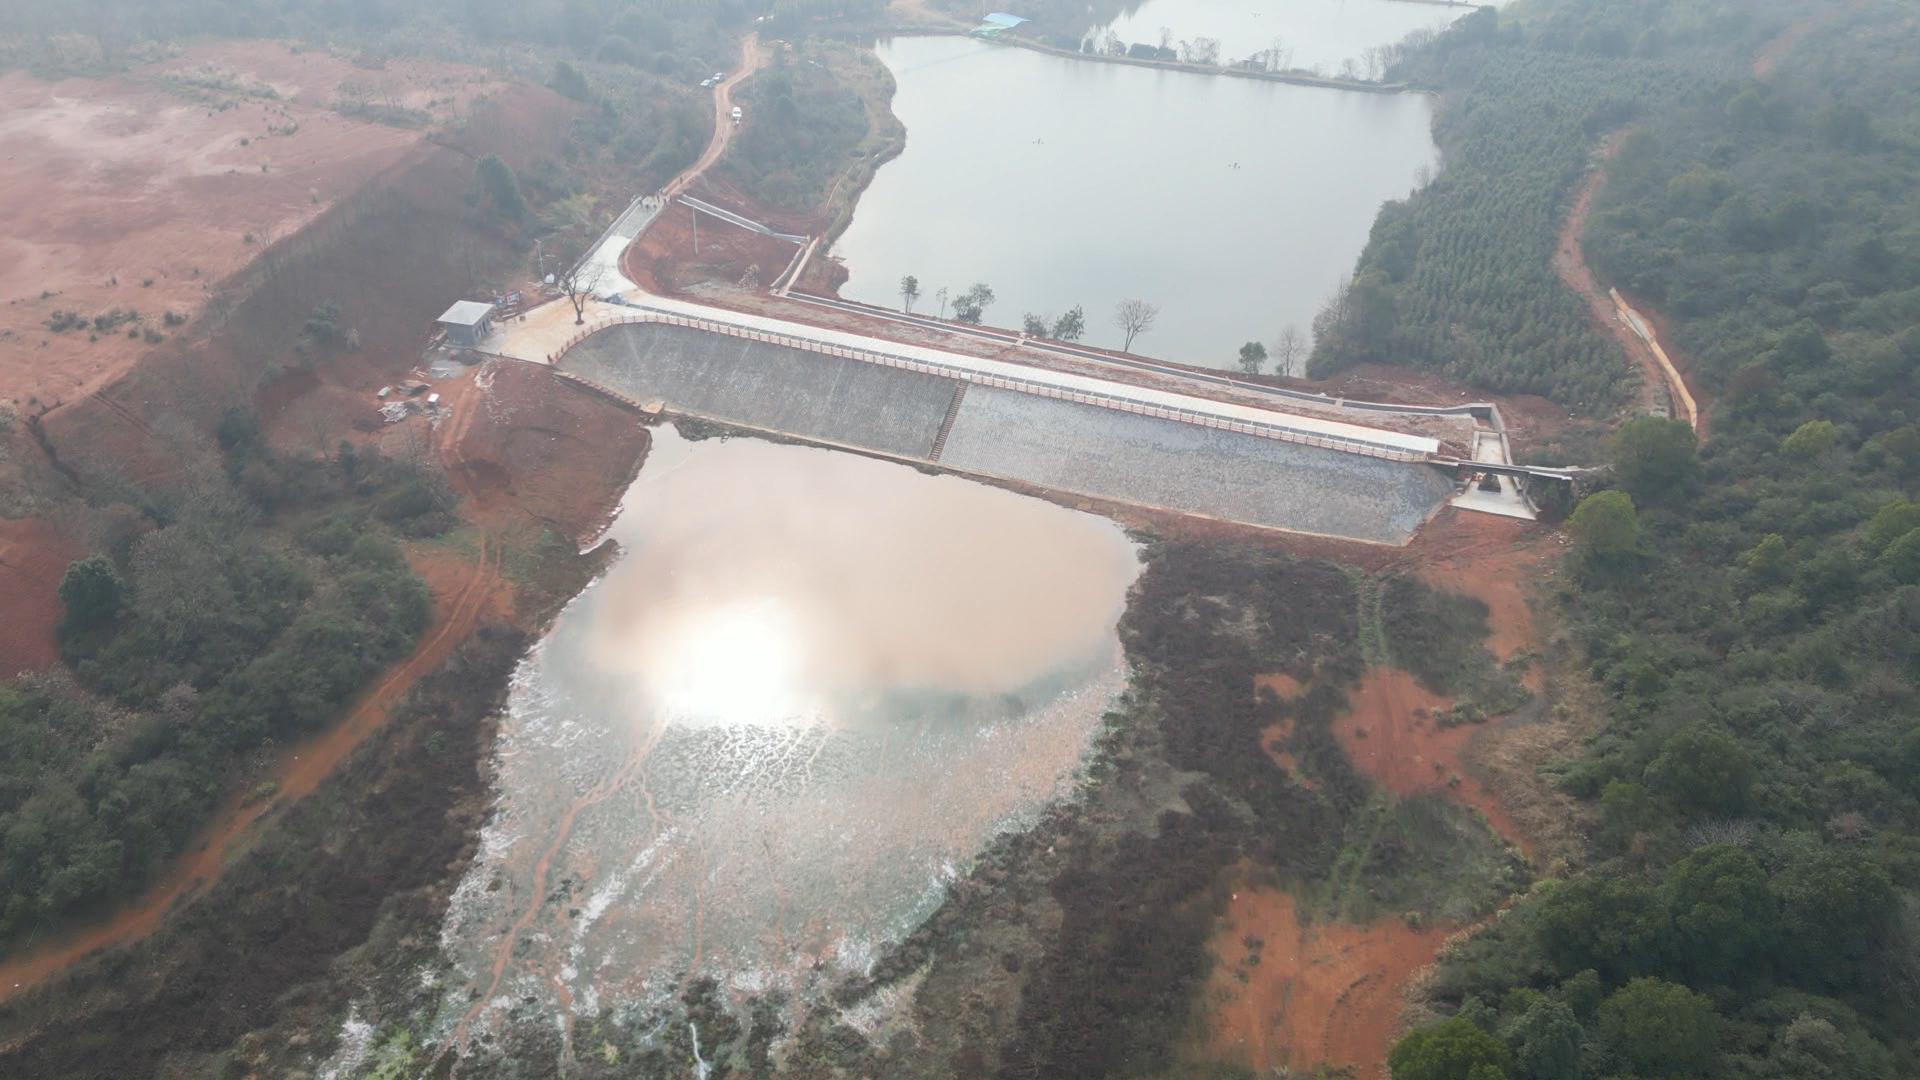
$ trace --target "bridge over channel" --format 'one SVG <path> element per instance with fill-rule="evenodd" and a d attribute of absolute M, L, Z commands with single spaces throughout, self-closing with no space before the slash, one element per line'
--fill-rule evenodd
<path fill-rule="evenodd" d="M 770 227 L 725 209 L 691 196 L 680 194 L 674 200 L 701 212 L 756 233 L 801 245 L 809 243 L 809 237 L 779 232 Z"/>

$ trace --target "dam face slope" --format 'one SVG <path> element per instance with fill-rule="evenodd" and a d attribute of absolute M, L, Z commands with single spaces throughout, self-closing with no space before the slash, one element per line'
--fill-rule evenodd
<path fill-rule="evenodd" d="M 670 407 L 723 420 L 905 457 L 927 459 L 958 384 L 954 380 L 685 327 L 646 323 L 612 326 L 591 335 L 566 353 L 562 368 L 639 401 L 664 400 Z"/>
<path fill-rule="evenodd" d="M 969 392 L 944 448 L 942 463 L 961 470 L 1021 480 L 1059 490 L 1193 512 L 1236 521 L 1392 544 L 1403 544 L 1452 492 L 1451 482 L 1435 468 L 1421 464 L 1386 460 L 998 389 L 975 387 Z"/>
<path fill-rule="evenodd" d="M 947 433 L 939 463 L 960 472 L 1032 484 L 1054 490 L 1295 531 L 1401 545 L 1453 492 L 1446 475 L 1426 464 L 1381 459 L 976 384 L 969 388 Z M 564 355 L 562 368 L 639 401 L 664 401 L 669 409 L 920 461 L 928 461 L 960 382 L 954 379 L 658 322 L 612 325 L 589 336 Z"/>

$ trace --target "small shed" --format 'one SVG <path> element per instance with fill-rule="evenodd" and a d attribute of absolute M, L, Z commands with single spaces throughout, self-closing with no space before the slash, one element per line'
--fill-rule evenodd
<path fill-rule="evenodd" d="M 436 322 L 444 328 L 449 343 L 455 347 L 466 348 L 478 347 L 493 331 L 494 305 L 473 301 L 460 301 L 453 304 Z"/>

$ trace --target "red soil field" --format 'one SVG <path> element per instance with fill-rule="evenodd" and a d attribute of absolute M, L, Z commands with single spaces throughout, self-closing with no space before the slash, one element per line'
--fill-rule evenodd
<path fill-rule="evenodd" d="M 1447 526 L 1416 541 L 1421 547 L 1417 572 L 1429 585 L 1479 598 L 1489 606 L 1487 646 L 1500 661 L 1511 660 L 1518 652 L 1535 647 L 1538 637 L 1527 594 L 1530 583 L 1548 568 L 1558 547 L 1553 534 L 1532 523 L 1482 514 L 1463 513 L 1448 521 Z M 1524 677 L 1528 687 L 1538 690 L 1538 668 L 1530 668 Z"/>
<path fill-rule="evenodd" d="M 1358 767 L 1395 795 L 1406 796 L 1431 791 L 1444 791 L 1449 799 L 1481 812 L 1496 833 L 1525 847 L 1523 839 L 1502 806 L 1464 766 L 1466 745 L 1480 729 L 1476 724 L 1442 728 L 1432 716 L 1452 703 L 1419 687 L 1408 673 L 1394 668 L 1374 669 L 1350 695 L 1350 710 L 1334 722 L 1334 731 L 1340 743 Z"/>
<path fill-rule="evenodd" d="M 339 56 L 272 43 L 225 43 L 194 48 L 116 78 L 45 81 L 17 71 L 0 76 L 0 206 L 0 395 L 33 412 L 95 392 L 152 347 L 129 328 L 173 336 L 184 328 L 166 326 L 165 314 L 192 317 L 239 269 L 398 162 L 426 133 L 343 117 L 332 108 L 354 100 L 414 109 L 440 120 L 496 84 L 481 70 L 413 61 L 367 70 Z M 51 331 L 45 322 L 57 309 L 92 317 L 117 309 L 139 311 L 140 320 L 108 331 Z"/>
<path fill-rule="evenodd" d="M 1361 927 L 1331 923 L 1302 924 L 1293 897 L 1276 889 L 1242 885 L 1233 895 L 1209 945 L 1217 960 L 1204 995 L 1209 1011 L 1206 1046 L 1209 1058 L 1242 1063 L 1259 1076 L 1282 1075 L 1279 1068 L 1309 1069 L 1321 1063 L 1352 1068 L 1356 1077 L 1369 1078 L 1384 1074 L 1384 1061 L 1400 1027 L 1401 988 L 1431 961 L 1451 931 L 1442 927 L 1415 932 L 1396 921 Z"/>
<path fill-rule="evenodd" d="M 1396 919 L 1363 926 L 1334 923 L 1304 924 L 1293 897 L 1280 890 L 1242 883 L 1218 922 L 1210 946 L 1216 962 L 1203 1002 L 1208 1022 L 1200 1051 L 1210 1060 L 1238 1062 L 1262 1076 L 1277 1068 L 1307 1069 L 1321 1063 L 1351 1068 L 1359 1078 L 1383 1075 L 1386 1054 L 1401 1032 L 1404 988 L 1430 963 L 1454 928 L 1409 929 Z M 1433 790 L 1484 815 L 1492 828 L 1531 856 L 1533 847 L 1496 796 L 1466 767 L 1471 744 L 1486 727 L 1471 724 L 1442 730 L 1431 715 L 1451 703 L 1420 688 L 1406 671 L 1374 668 L 1349 695 L 1350 709 L 1334 723 L 1334 733 L 1357 766 L 1388 790 L 1402 796 Z M 1538 629 L 1526 599 L 1527 583 L 1548 564 L 1555 546 L 1552 535 L 1533 523 L 1450 511 L 1424 529 L 1414 543 L 1376 566 L 1411 569 L 1433 585 L 1481 597 L 1489 606 L 1489 648 L 1503 660 L 1536 645 Z M 1281 673 L 1256 678 L 1254 690 L 1288 697 L 1300 692 L 1300 682 Z M 1299 777 L 1294 761 L 1270 747 L 1289 733 L 1284 723 L 1263 730 L 1263 747 L 1278 766 Z M 1527 683 L 1539 690 L 1538 669 L 1529 669 Z M 1314 554 L 1342 557 L 1343 552 L 1315 550 Z"/>

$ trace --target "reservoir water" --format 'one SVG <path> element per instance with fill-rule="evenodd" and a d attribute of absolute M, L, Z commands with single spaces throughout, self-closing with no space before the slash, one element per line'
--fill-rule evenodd
<path fill-rule="evenodd" d="M 1367 75 L 1363 57 L 1368 49 L 1397 42 L 1416 30 L 1440 30 L 1472 8 L 1438 6 L 1404 0 L 1175 0 L 1149 0 L 1095 31 L 1095 40 L 1103 41 L 1110 32 L 1125 43 L 1159 44 L 1164 29 L 1176 49 L 1180 42 L 1208 37 L 1219 42 L 1221 62 L 1234 63 L 1270 49 L 1279 49 L 1279 67 L 1312 71 L 1328 76 L 1341 75 L 1344 60 L 1360 62 L 1360 75 Z"/>
<path fill-rule="evenodd" d="M 997 830 L 1020 824 L 1067 790 L 1102 716 L 1126 680 L 1115 627 L 1139 565 L 1135 548 L 1110 521 L 982 485 L 842 453 L 741 439 L 690 443 L 663 428 L 612 532 L 625 551 L 609 572 L 570 605 L 516 675 L 496 754 L 499 807 L 450 909 L 443 941 L 457 965 L 443 1020 L 455 1039 L 481 1036 L 508 1014 L 559 1023 L 659 1001 L 702 972 L 737 990 L 804 989 L 866 965 L 937 906 L 944 886 Z"/>
<path fill-rule="evenodd" d="M 903 155 L 881 167 L 833 251 L 850 271 L 842 296 L 898 308 L 901 276 L 916 275 L 923 294 L 917 310 L 937 311 L 934 290 L 987 282 L 998 296 L 985 321 L 1017 328 L 1023 312 L 1050 315 L 1083 305 L 1089 344 L 1118 347 L 1122 336 L 1109 320 L 1118 301 L 1136 297 L 1159 307 L 1158 322 L 1133 344 L 1139 353 L 1202 366 L 1230 368 L 1247 340 L 1272 342 L 1286 325 L 1308 332 L 1313 315 L 1354 263 L 1382 201 L 1405 196 L 1438 158 L 1429 131 L 1431 103 L 1424 95 L 1381 95 L 1076 60 L 956 37 L 906 37 L 880 43 L 878 53 L 898 80 L 893 107 L 909 134 Z"/>

